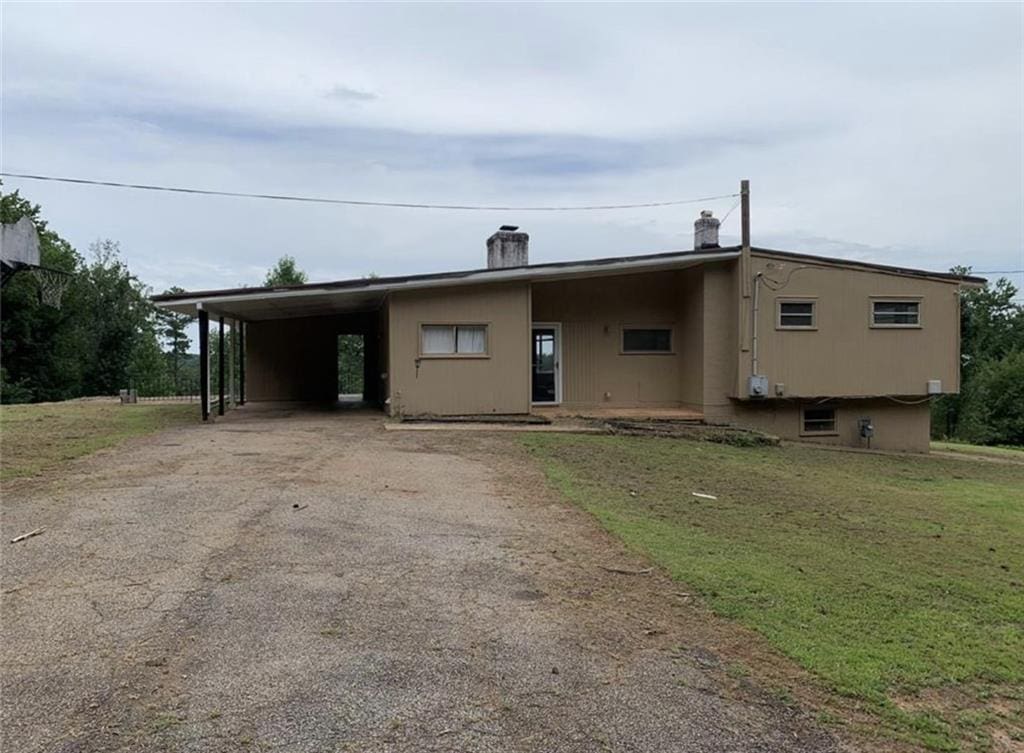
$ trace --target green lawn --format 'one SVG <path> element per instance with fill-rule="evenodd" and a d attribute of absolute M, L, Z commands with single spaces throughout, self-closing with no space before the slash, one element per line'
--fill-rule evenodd
<path fill-rule="evenodd" d="M 971 459 L 929 458 L 835 452 L 799 446 L 743 449 L 708 443 L 650 438 L 536 434 L 523 439 L 557 489 L 598 518 L 605 527 L 701 594 L 715 611 L 762 633 L 770 643 L 816 675 L 830 694 L 860 699 L 874 716 L 876 728 L 893 737 L 935 749 L 990 750 L 992 734 L 1024 744 L 1024 465 Z M 715 495 L 715 500 L 693 497 L 692 491 Z"/>
<path fill-rule="evenodd" d="M 61 463 L 116 444 L 129 437 L 152 432 L 175 425 L 198 421 L 199 410 L 194 404 L 142 404 L 122 406 L 118 402 L 89 400 L 29 405 L 0 405 L 0 480 L 36 475 Z"/>
<path fill-rule="evenodd" d="M 962 453 L 966 454 L 988 456 L 1018 461 L 1024 463 L 1024 447 L 994 446 L 986 446 L 947 441 L 932 441 L 931 446 L 933 451 Z"/>

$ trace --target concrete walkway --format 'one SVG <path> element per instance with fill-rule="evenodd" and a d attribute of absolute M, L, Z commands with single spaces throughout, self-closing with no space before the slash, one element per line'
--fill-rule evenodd
<path fill-rule="evenodd" d="M 565 751 L 826 751 L 838 749 L 829 735 L 746 680 L 731 678 L 716 655 L 685 627 L 702 616 L 674 593 L 680 588 L 659 575 L 617 575 L 600 566 L 643 568 L 587 516 L 555 499 L 513 435 L 384 431 L 379 416 L 287 413 L 244 416 L 167 432 L 79 461 L 55 478 L 7 484 L 3 496 L 4 538 L 45 525 L 46 533 L 17 544 L 3 543 L 1 750 L 8 751 Z"/>

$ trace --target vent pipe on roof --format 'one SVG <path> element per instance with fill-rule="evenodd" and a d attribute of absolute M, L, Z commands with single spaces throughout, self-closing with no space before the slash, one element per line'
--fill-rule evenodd
<path fill-rule="evenodd" d="M 694 238 L 694 250 L 714 248 L 719 248 L 719 231 L 720 221 L 716 218 L 714 218 L 711 210 L 702 210 L 699 218 L 695 221 Z"/>
<path fill-rule="evenodd" d="M 524 232 L 518 232 L 518 226 L 502 225 L 487 241 L 487 268 L 492 269 L 518 267 L 528 265 L 528 253 L 529 235 Z"/>

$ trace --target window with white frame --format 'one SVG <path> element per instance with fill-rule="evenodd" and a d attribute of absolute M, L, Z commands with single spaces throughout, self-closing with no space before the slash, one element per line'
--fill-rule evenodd
<path fill-rule="evenodd" d="M 777 328 L 782 329 L 816 329 L 815 308 L 815 300 L 779 300 L 777 310 Z"/>
<path fill-rule="evenodd" d="M 432 325 L 421 325 L 421 343 L 420 351 L 422 355 L 485 355 L 487 351 L 487 325 Z"/>
<path fill-rule="evenodd" d="M 672 353 L 672 328 L 649 328 L 625 327 L 622 331 L 622 353 Z"/>
<path fill-rule="evenodd" d="M 817 434 L 837 434 L 836 412 L 834 407 L 828 407 L 816 406 L 803 408 L 801 418 L 802 422 L 801 433 L 806 435 Z"/>
<path fill-rule="evenodd" d="M 877 299 L 872 301 L 872 314 L 871 323 L 873 327 L 920 327 L 920 300 Z"/>

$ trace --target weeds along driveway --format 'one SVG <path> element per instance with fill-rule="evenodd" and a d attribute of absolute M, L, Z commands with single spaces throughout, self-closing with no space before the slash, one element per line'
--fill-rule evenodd
<path fill-rule="evenodd" d="M 379 416 L 314 414 L 238 415 L 212 425 L 174 429 L 77 461 L 47 478 L 7 483 L 3 497 L 4 538 L 45 525 L 45 533 L 17 544 L 3 543 L 2 649 L 2 749 L 25 751 L 318 751 L 829 751 L 838 745 L 803 714 L 736 676 L 686 628 L 696 612 L 660 574 L 621 575 L 600 567 L 642 568 L 585 514 L 557 501 L 513 438 L 492 433 L 383 432 Z"/>

